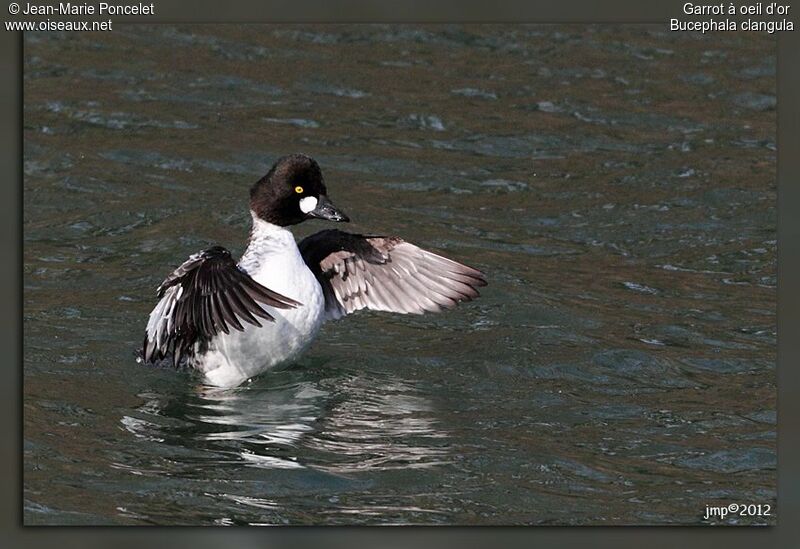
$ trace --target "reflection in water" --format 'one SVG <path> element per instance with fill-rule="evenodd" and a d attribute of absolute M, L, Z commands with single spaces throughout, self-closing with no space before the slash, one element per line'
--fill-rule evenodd
<path fill-rule="evenodd" d="M 349 379 L 341 388 L 349 398 L 337 399 L 325 417 L 320 419 L 320 428 L 309 440 L 309 447 L 339 456 L 339 462 L 322 466 L 328 470 L 340 472 L 364 469 L 383 469 L 429 467 L 444 461 L 445 451 L 442 447 L 429 445 L 436 439 L 446 438 L 446 434 L 435 429 L 434 422 L 430 415 L 430 405 L 423 397 L 413 394 L 411 384 L 395 379 L 387 380 L 379 386 L 371 385 L 369 379 L 360 376 Z"/>
<path fill-rule="evenodd" d="M 190 443 L 198 450 L 236 456 L 222 462 L 272 469 L 296 469 L 309 468 L 338 473 L 359 471 L 430 467 L 444 462 L 446 434 L 436 426 L 429 401 L 415 392 L 411 383 L 383 376 L 379 379 L 359 374 L 336 379 L 300 380 L 275 386 L 270 376 L 242 388 L 224 389 L 202 386 L 192 393 L 168 395 L 149 392 L 138 395 L 147 400 L 136 409 L 137 417 L 126 415 L 120 420 L 124 428 L 138 438 L 148 441 L 178 445 Z"/>

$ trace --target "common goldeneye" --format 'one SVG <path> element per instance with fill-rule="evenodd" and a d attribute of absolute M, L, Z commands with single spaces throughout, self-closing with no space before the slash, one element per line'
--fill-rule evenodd
<path fill-rule="evenodd" d="M 171 358 L 174 366 L 184 365 L 202 372 L 209 384 L 232 388 L 273 367 L 291 363 L 309 346 L 325 321 L 337 319 L 361 309 L 418 314 L 453 308 L 458 302 L 471 300 L 479 295 L 476 288 L 487 284 L 482 272 L 420 248 L 397 237 L 359 235 L 328 229 L 303 239 L 298 245 L 287 227 L 315 218 L 345 223 L 350 219 L 330 202 L 319 164 L 308 155 L 294 154 L 280 158 L 250 190 L 250 211 L 253 222 L 247 249 L 237 264 L 227 249 L 215 246 L 193 255 L 166 278 L 157 290 L 158 302 L 148 318 L 141 359 L 152 363 Z"/>

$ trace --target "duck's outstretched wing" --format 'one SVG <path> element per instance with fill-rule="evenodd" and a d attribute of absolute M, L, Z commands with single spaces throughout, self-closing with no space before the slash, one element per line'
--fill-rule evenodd
<path fill-rule="evenodd" d="M 141 357 L 147 362 L 154 362 L 173 352 L 173 363 L 177 366 L 183 355 L 199 341 L 206 341 L 220 332 L 228 333 L 233 328 L 240 331 L 245 330 L 241 321 L 254 325 L 262 326 L 256 317 L 269 321 L 275 320 L 260 304 L 282 309 L 295 307 L 301 304 L 261 285 L 239 268 L 227 249 L 216 246 L 193 255 L 166 278 L 156 291 L 160 300 L 149 316 Z"/>
<path fill-rule="evenodd" d="M 311 235 L 300 242 L 299 248 L 306 263 L 319 280 L 324 292 L 327 319 L 336 319 L 364 308 L 381 311 L 419 314 L 453 308 L 459 301 L 468 301 L 480 295 L 476 288 L 487 284 L 483 272 L 422 249 L 397 237 L 357 235 L 336 230 L 326 230 Z"/>

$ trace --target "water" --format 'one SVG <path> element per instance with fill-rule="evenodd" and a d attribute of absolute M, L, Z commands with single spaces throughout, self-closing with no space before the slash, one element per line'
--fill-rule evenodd
<path fill-rule="evenodd" d="M 26 524 L 703 524 L 706 505 L 776 503 L 776 330 L 775 41 L 767 35 L 722 33 L 702 37 L 640 26 L 122 26 L 110 33 L 28 33 L 25 38 L 24 125 L 24 518 Z M 324 169 L 332 199 L 354 219 L 349 230 L 395 234 L 484 270 L 490 282 L 479 300 L 446 314 L 421 317 L 360 314 L 329 326 L 300 363 L 228 392 L 205 388 L 191 375 L 137 365 L 133 359 L 160 280 L 189 254 L 215 243 L 241 254 L 248 228 L 247 189 L 279 155 L 299 151 L 312 154 Z M 773 524 L 773 517 L 727 517 L 726 523 Z M 299 237 L 328 226 L 316 221 L 297 228 Z"/>

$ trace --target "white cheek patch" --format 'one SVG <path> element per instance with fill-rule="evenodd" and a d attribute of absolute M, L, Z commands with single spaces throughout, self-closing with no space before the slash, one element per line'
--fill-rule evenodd
<path fill-rule="evenodd" d="M 316 197 L 308 196 L 303 198 L 299 201 L 299 205 L 300 209 L 303 213 L 307 214 L 312 211 L 317 207 L 318 201 Z"/>

